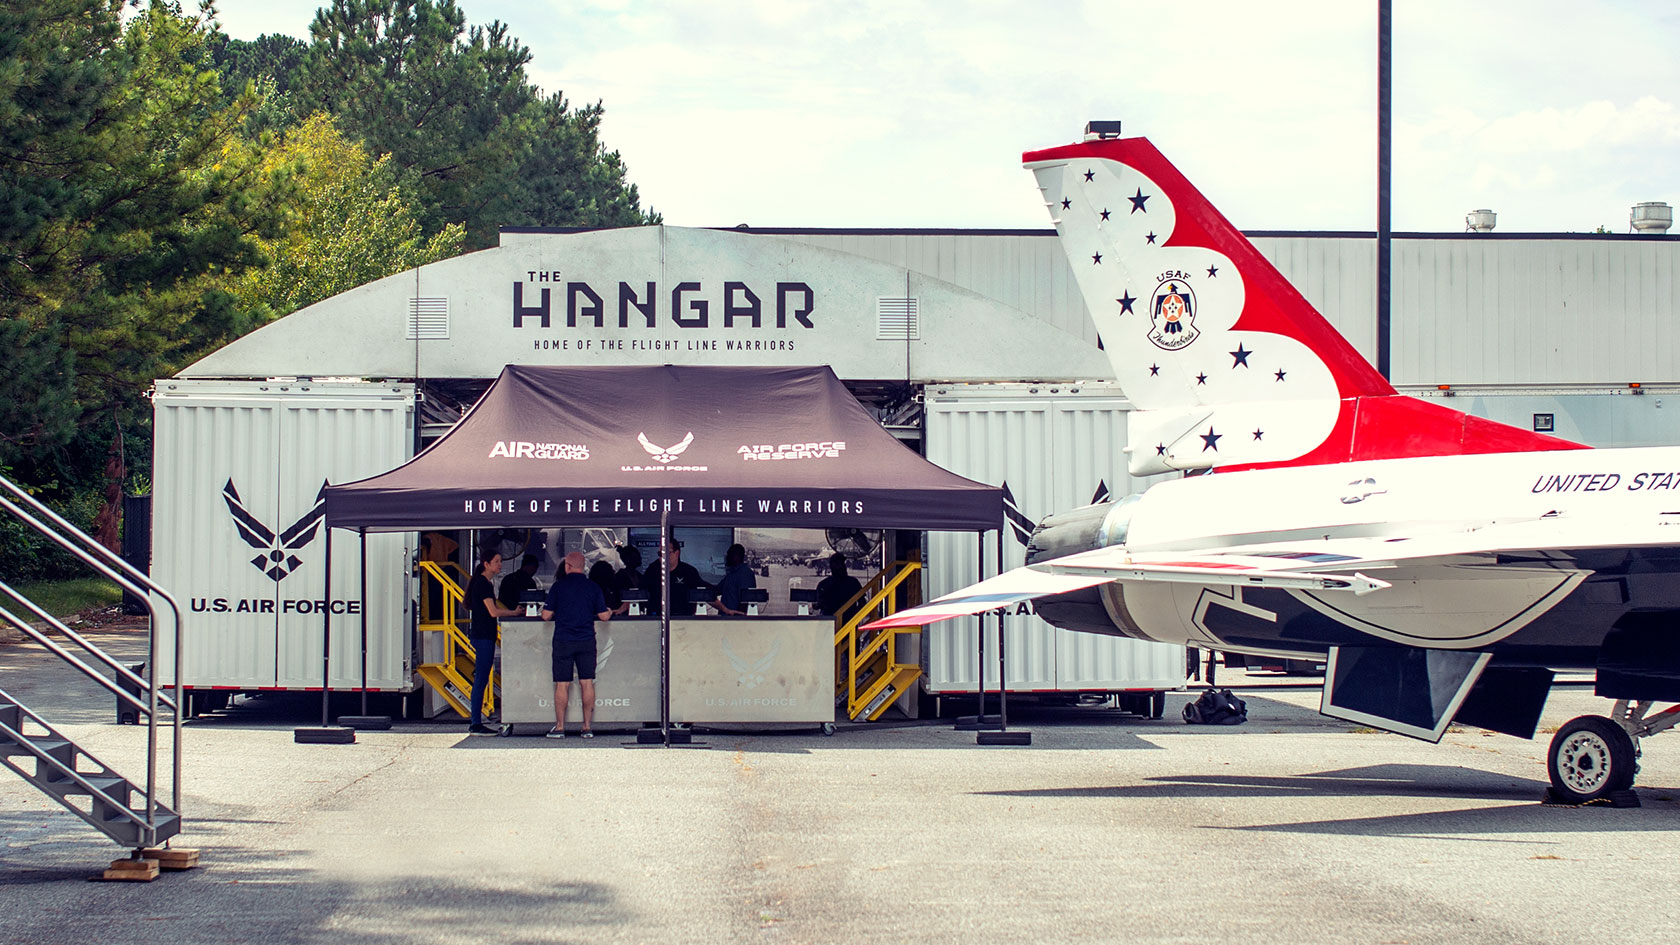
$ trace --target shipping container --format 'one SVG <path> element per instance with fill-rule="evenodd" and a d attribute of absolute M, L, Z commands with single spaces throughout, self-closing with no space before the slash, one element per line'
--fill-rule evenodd
<path fill-rule="evenodd" d="M 1004 530 L 1004 569 L 1023 565 L 1027 535 L 1033 525 L 1052 513 L 1143 490 L 1162 477 L 1134 478 L 1127 474 L 1124 451 L 1128 404 L 1113 383 L 1079 385 L 930 385 L 925 389 L 926 457 L 953 472 L 1007 489 L 1007 499 L 1024 516 L 1025 530 Z M 1186 683 L 1185 647 L 1056 629 L 1022 607 L 1003 618 L 1010 692 L 1079 692 L 1175 689 Z M 962 618 L 933 625 L 924 630 L 925 687 L 932 693 L 974 691 L 977 684 L 978 651 L 977 618 Z M 972 534 L 934 533 L 929 536 L 928 577 L 930 597 L 950 593 L 979 579 L 978 554 L 983 544 L 987 576 L 997 573 L 995 535 L 979 540 Z M 996 619 L 986 618 L 989 689 L 998 679 Z"/>
<path fill-rule="evenodd" d="M 154 386 L 154 487 L 153 578 L 173 593 L 183 609 L 182 685 L 211 690 L 320 689 L 325 614 L 331 614 L 330 685 L 336 689 L 362 685 L 362 612 L 368 619 L 368 688 L 401 691 L 411 690 L 410 562 L 414 537 L 406 533 L 367 535 L 367 597 L 362 593 L 361 546 L 357 533 L 338 530 L 329 538 L 321 516 L 324 484 L 355 480 L 393 468 L 412 457 L 414 438 L 414 387 L 404 383 L 166 379 Z M 174 682 L 176 665 L 170 634 L 161 633 L 159 679 Z M 332 572 L 330 600 L 324 574 L 330 539 Z"/>
<path fill-rule="evenodd" d="M 1436 387 L 1401 391 L 1480 417 L 1557 436 L 1598 448 L 1624 448 L 1680 445 L 1680 387 L 1672 385 L 1618 384 L 1614 385 L 1537 388 L 1523 387 L 1467 386 Z"/>

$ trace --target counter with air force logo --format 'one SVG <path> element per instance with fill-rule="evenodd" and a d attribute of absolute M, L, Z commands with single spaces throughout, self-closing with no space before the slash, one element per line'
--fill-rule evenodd
<path fill-rule="evenodd" d="M 670 661 L 671 721 L 689 723 L 754 722 L 822 723 L 835 720 L 834 621 L 827 617 L 672 617 Z M 596 724 L 655 722 L 659 721 L 660 623 L 657 617 L 623 617 L 597 622 Z M 502 619 L 501 720 L 504 724 L 554 724 L 551 646 L 554 623 L 525 616 Z M 568 724 L 581 722 L 581 686 L 569 686 Z"/>

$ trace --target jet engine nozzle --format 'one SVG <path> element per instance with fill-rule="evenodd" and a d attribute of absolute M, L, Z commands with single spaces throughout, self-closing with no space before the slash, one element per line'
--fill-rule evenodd
<path fill-rule="evenodd" d="M 1130 518 L 1142 494 L 1133 494 L 1118 500 L 1091 505 L 1047 516 L 1033 531 L 1026 552 L 1027 564 L 1033 564 L 1081 552 L 1125 543 Z M 1102 602 L 1099 589 L 1089 588 L 1080 591 L 1040 598 L 1035 603 L 1035 612 L 1049 623 L 1065 629 L 1114 635 L 1126 635 L 1115 623 Z"/>

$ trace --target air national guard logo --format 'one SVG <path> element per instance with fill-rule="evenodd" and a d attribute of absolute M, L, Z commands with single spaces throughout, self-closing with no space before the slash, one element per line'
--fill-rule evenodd
<path fill-rule="evenodd" d="M 1152 294 L 1150 313 L 1151 327 L 1148 336 L 1150 341 L 1158 347 L 1170 351 L 1181 350 L 1195 341 L 1200 333 L 1194 325 L 1196 310 L 1195 296 L 1184 273 L 1171 272 L 1164 275 Z"/>

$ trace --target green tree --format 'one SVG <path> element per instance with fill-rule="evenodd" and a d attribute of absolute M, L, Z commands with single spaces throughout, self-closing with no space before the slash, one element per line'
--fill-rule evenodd
<path fill-rule="evenodd" d="M 207 38 L 207 51 L 219 74 L 226 104 L 232 104 L 248 87 L 255 92 L 260 105 L 247 123 L 247 131 L 252 134 L 282 130 L 298 121 L 296 86 L 309 48 L 305 42 L 284 34 L 268 34 L 251 41 L 236 40 L 218 31 L 212 31 Z"/>
<path fill-rule="evenodd" d="M 524 73 L 531 54 L 500 22 L 466 28 L 465 15 L 453 0 L 338 0 L 319 10 L 311 28 L 312 40 L 297 94 L 309 108 L 332 112 L 346 133 L 364 140 L 372 153 L 388 153 L 415 189 L 424 209 L 421 223 L 431 232 L 451 221 L 465 224 L 470 249 L 494 245 L 498 225 L 621 225 L 657 222 L 657 215 L 643 212 L 617 153 L 606 153 L 597 140 L 600 106 L 572 113 L 560 95 L 544 97 Z"/>
<path fill-rule="evenodd" d="M 110 444 L 114 425 L 133 426 L 146 414 L 141 394 L 154 378 L 248 330 L 252 318 L 221 283 L 260 260 L 253 234 L 274 232 L 276 196 L 286 193 L 284 174 L 263 175 L 249 148 L 232 147 L 256 102 L 248 92 L 226 104 L 204 51 L 205 26 L 199 17 L 183 15 L 177 4 L 154 0 L 124 26 L 122 0 L 0 0 L 0 323 L 10 347 L 0 381 L 0 460 L 30 481 L 95 482 L 102 466 L 82 439 Z"/>
<path fill-rule="evenodd" d="M 249 270 L 235 286 L 235 295 L 246 309 L 268 308 L 276 317 L 371 281 L 459 253 L 463 229 L 455 223 L 428 237 L 417 222 L 412 199 L 399 186 L 387 155 L 372 160 L 364 147 L 340 134 L 329 115 L 316 114 L 288 132 L 277 147 L 267 149 L 261 160 L 265 171 L 290 173 L 296 185 L 283 233 L 273 239 L 258 239 L 270 264 Z"/>

